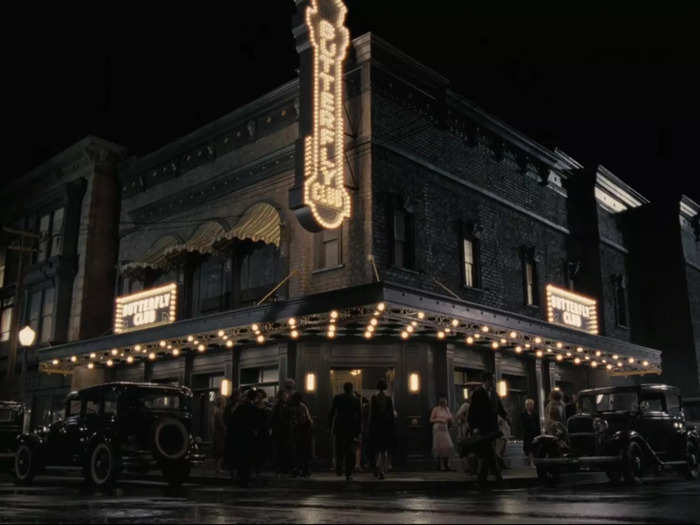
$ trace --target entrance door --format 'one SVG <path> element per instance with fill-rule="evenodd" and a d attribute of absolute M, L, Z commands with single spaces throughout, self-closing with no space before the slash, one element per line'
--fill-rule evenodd
<path fill-rule="evenodd" d="M 504 407 L 510 418 L 512 423 L 511 432 L 511 439 L 515 439 L 522 440 L 524 437 L 520 415 L 524 410 L 524 406 L 528 391 L 527 378 L 524 376 L 503 374 L 501 379 L 506 381 L 508 388 L 508 395 L 502 400 Z"/>

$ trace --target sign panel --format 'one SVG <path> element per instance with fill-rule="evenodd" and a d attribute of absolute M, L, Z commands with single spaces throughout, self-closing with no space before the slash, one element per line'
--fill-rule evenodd
<path fill-rule="evenodd" d="M 126 296 L 116 298 L 114 332 L 119 333 L 148 328 L 155 326 L 174 322 L 176 317 L 176 309 L 177 287 L 176 283 L 170 283 L 165 285 Z"/>
<path fill-rule="evenodd" d="M 297 216 L 304 227 L 312 231 L 337 228 L 341 225 L 344 218 L 349 218 L 351 211 L 350 196 L 344 184 L 344 155 L 343 63 L 349 43 L 349 33 L 344 24 L 347 9 L 341 0 L 311 0 L 304 2 L 297 1 L 301 4 L 308 3 L 304 15 L 304 26 L 297 36 L 298 41 L 304 41 L 300 47 L 301 85 L 302 92 L 301 107 L 300 130 L 303 140 L 302 148 L 297 147 L 297 153 L 301 158 L 297 161 L 298 181 L 302 185 L 301 196 L 294 194 L 290 200 L 291 207 L 297 210 Z"/>
<path fill-rule="evenodd" d="M 587 332 L 591 334 L 598 334 L 597 305 L 597 301 L 593 299 L 577 294 L 550 284 L 546 286 L 548 322 Z"/>

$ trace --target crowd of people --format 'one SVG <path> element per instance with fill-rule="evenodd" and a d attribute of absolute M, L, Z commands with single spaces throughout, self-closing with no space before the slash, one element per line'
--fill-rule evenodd
<path fill-rule="evenodd" d="M 210 423 L 214 457 L 218 472 L 230 471 L 242 486 L 248 486 L 252 476 L 258 476 L 271 455 L 277 476 L 309 477 L 312 454 L 312 416 L 293 379 L 287 379 L 273 401 L 269 400 L 264 390 L 251 389 L 216 400 Z M 445 395 L 438 395 L 438 403 L 431 411 L 433 454 L 439 470 L 450 471 L 450 462 L 456 453 L 450 430 L 455 424 L 461 466 L 465 472 L 477 474 L 480 482 L 485 483 L 490 473 L 501 482 L 506 444 L 510 435 L 511 421 L 496 390 L 493 374 L 487 372 L 482 375 L 481 384 L 473 390 L 453 417 Z M 385 380 L 381 378 L 377 385 L 377 392 L 367 400 L 354 391 L 352 382 L 344 383 L 343 392 L 334 397 L 329 418 L 330 431 L 333 441 L 333 463 L 336 474 L 351 480 L 354 473 L 364 467 L 372 470 L 376 478 L 383 479 L 391 466 L 391 453 L 396 447 L 395 421 L 397 414 Z M 575 411 L 575 400 L 555 388 L 545 408 L 545 433 L 565 432 L 565 422 Z M 540 432 L 540 419 L 533 399 L 527 399 L 520 417 L 524 450 L 530 466 L 534 466 L 533 440 Z"/>

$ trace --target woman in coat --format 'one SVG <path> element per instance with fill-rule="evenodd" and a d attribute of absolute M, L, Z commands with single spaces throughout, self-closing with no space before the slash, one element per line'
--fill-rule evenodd
<path fill-rule="evenodd" d="M 449 432 L 449 428 L 453 420 L 452 415 L 447 404 L 447 399 L 445 395 L 440 395 L 438 405 L 434 407 L 431 413 L 430 420 L 433 431 L 433 454 L 440 464 L 438 466 L 441 471 L 446 471 L 450 470 L 448 465 L 449 459 L 453 452 L 453 443 Z"/>

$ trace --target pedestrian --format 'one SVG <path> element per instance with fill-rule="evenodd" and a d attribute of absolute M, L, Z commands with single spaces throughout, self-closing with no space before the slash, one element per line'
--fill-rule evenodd
<path fill-rule="evenodd" d="M 226 428 L 226 434 L 224 450 L 224 459 L 223 464 L 224 468 L 230 471 L 232 479 L 234 477 L 235 467 L 234 454 L 236 445 L 235 440 L 236 430 L 234 424 L 233 415 L 239 403 L 240 397 L 240 390 L 234 389 L 230 397 L 227 399 L 223 415 L 224 421 Z"/>
<path fill-rule="evenodd" d="M 238 473 L 238 479 L 241 487 L 249 487 L 251 468 L 254 463 L 255 444 L 259 433 L 259 420 L 257 411 L 254 405 L 256 396 L 255 390 L 249 389 L 243 396 L 233 414 L 232 418 L 233 428 L 235 429 L 234 436 L 234 463 Z"/>
<path fill-rule="evenodd" d="M 370 403 L 370 412 L 369 416 L 370 424 L 370 438 L 372 450 L 374 455 L 373 460 L 373 464 L 375 468 L 375 476 L 379 479 L 384 479 L 388 465 L 388 454 L 394 442 L 394 411 L 392 398 L 384 393 L 388 386 L 385 379 L 380 379 L 377 385 L 378 393 L 372 396 Z"/>
<path fill-rule="evenodd" d="M 278 391 L 275 403 L 273 404 L 270 421 L 273 455 L 275 463 L 275 470 L 277 478 L 290 472 L 292 462 L 293 446 L 293 440 L 289 407 L 289 392 L 285 389 Z"/>
<path fill-rule="evenodd" d="M 258 437 L 255 443 L 255 448 L 254 467 L 256 478 L 259 477 L 272 448 L 270 434 L 271 409 L 267 402 L 267 393 L 263 390 L 256 390 L 255 406 L 257 415 L 257 425 Z"/>
<path fill-rule="evenodd" d="M 563 401 L 565 405 L 565 423 L 571 417 L 576 414 L 576 394 L 569 395 L 567 392 L 564 396 Z"/>
<path fill-rule="evenodd" d="M 468 416 L 470 404 L 469 399 L 466 399 L 462 404 L 455 415 L 455 422 L 457 426 L 457 439 L 461 449 L 461 444 L 468 440 L 470 438 L 471 434 L 468 422 Z M 472 451 L 465 454 L 460 453 L 462 466 L 462 469 L 465 473 L 472 474 L 476 473 L 476 469 L 474 465 L 476 458 Z"/>
<path fill-rule="evenodd" d="M 545 433 L 554 435 L 558 432 L 566 431 L 565 423 L 566 417 L 565 406 L 562 399 L 563 399 L 562 393 L 559 389 L 555 389 L 550 392 L 550 399 L 545 408 Z"/>
<path fill-rule="evenodd" d="M 505 464 L 505 453 L 508 440 L 511 434 L 511 429 L 510 425 L 506 419 L 499 415 L 498 418 L 498 425 L 500 436 L 494 440 L 494 450 L 499 467 L 503 470 L 510 468 Z"/>
<path fill-rule="evenodd" d="M 355 453 L 361 432 L 361 402 L 353 393 L 353 386 L 352 382 L 346 382 L 343 387 L 344 393 L 336 395 L 333 400 L 329 419 L 335 439 L 335 467 L 337 476 L 345 475 L 347 481 L 351 480 L 356 461 Z"/>
<path fill-rule="evenodd" d="M 293 444 L 293 459 L 292 476 L 309 477 L 310 473 L 309 465 L 312 453 L 312 420 L 308 406 L 304 403 L 302 393 L 297 391 L 291 397 L 288 405 L 291 422 L 291 432 Z"/>
<path fill-rule="evenodd" d="M 449 471 L 449 459 L 453 452 L 453 443 L 449 432 L 449 428 L 452 424 L 452 415 L 447 404 L 447 397 L 442 393 L 438 399 L 438 404 L 431 410 L 430 421 L 432 425 L 433 447 L 433 455 L 438 461 L 438 467 L 440 471 Z"/>
<path fill-rule="evenodd" d="M 528 458 L 528 464 L 530 467 L 534 467 L 534 452 L 532 444 L 535 437 L 540 434 L 540 425 L 539 416 L 535 410 L 535 401 L 529 397 L 525 402 L 525 410 L 521 415 L 521 419 L 523 431 L 523 449 L 525 454 Z"/>
<path fill-rule="evenodd" d="M 374 457 L 372 452 L 371 445 L 369 427 L 369 412 L 370 402 L 366 397 L 362 396 L 361 401 L 362 405 L 361 420 L 361 438 L 360 447 L 362 452 L 361 457 L 361 464 L 364 469 L 369 469 Z"/>
<path fill-rule="evenodd" d="M 507 414 L 496 391 L 493 374 L 485 371 L 482 375 L 482 384 L 475 390 L 471 400 L 468 418 L 468 423 L 474 436 L 480 438 L 474 450 L 479 458 L 479 482 L 483 487 L 486 483 L 489 472 L 493 473 L 499 483 L 502 482 L 502 475 L 496 458 L 493 441 L 500 435 L 498 424 L 498 415 L 508 420 Z"/>
<path fill-rule="evenodd" d="M 212 454 L 215 461 L 216 471 L 218 475 L 224 471 L 223 466 L 225 454 L 226 442 L 226 428 L 224 415 L 226 399 L 218 395 L 211 410 L 210 421 L 210 434 L 212 442 Z"/>

